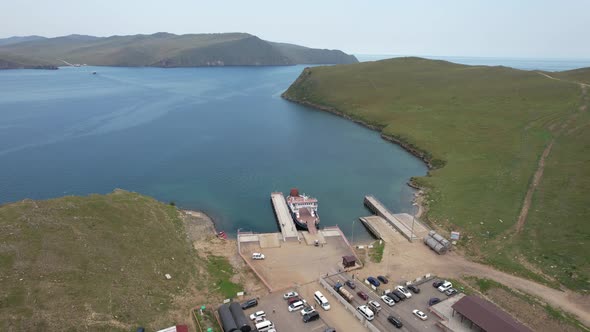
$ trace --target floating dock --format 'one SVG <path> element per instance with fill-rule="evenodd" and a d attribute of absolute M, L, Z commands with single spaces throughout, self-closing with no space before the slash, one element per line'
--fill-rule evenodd
<path fill-rule="evenodd" d="M 280 228 L 283 239 L 283 241 L 287 241 L 288 239 L 292 239 L 299 240 L 299 234 L 297 230 L 294 222 L 288 208 L 284 195 L 280 192 L 272 192 L 271 195 L 271 200 L 276 217 Z"/>
<path fill-rule="evenodd" d="M 365 197 L 364 204 L 377 215 L 381 217 L 390 224 L 409 241 L 419 238 L 419 234 L 428 230 L 421 223 L 410 215 L 404 214 L 394 215 L 378 200 L 373 196 L 369 195 Z"/>

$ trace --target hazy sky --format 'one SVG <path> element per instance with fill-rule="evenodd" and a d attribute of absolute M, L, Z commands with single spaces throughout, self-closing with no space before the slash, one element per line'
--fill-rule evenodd
<path fill-rule="evenodd" d="M 75 33 L 101 36 L 159 32 L 186 33 L 221 32 L 248 32 L 267 40 L 287 42 L 313 47 L 341 49 L 350 53 L 377 54 L 436 55 L 494 56 L 552 58 L 590 58 L 590 0 L 568 0 L 554 1 L 532 0 L 491 1 L 465 0 L 400 1 L 392 0 L 359 1 L 303 0 L 294 1 L 264 0 L 217 1 L 177 0 L 3 0 L 0 6 L 0 37 L 37 34 L 50 37 Z"/>

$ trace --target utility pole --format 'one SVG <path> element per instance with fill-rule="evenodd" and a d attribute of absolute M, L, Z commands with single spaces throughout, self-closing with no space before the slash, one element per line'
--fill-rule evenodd
<path fill-rule="evenodd" d="M 352 224 L 352 230 L 351 243 L 353 247 L 354 245 L 354 224 L 356 220 L 357 219 L 353 219 Z"/>

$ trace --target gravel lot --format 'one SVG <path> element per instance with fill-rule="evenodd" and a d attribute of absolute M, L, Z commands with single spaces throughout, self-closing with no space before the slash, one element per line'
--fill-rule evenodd
<path fill-rule="evenodd" d="M 394 281 L 390 280 L 388 284 L 380 286 L 376 292 L 359 280 L 355 280 L 357 287 L 353 290 L 346 286 L 349 291 L 355 296 L 351 304 L 355 307 L 367 303 L 356 294 L 360 290 L 369 295 L 369 300 L 375 300 L 381 304 L 382 309 L 371 323 L 382 331 L 397 330 L 392 324 L 387 321 L 387 316 L 392 315 L 400 319 L 404 325 L 399 331 L 440 331 L 434 324 L 437 322 L 436 317 L 432 316 L 428 310 L 428 300 L 433 297 L 437 297 L 443 300 L 447 298 L 446 294 L 441 293 L 432 286 L 432 281 L 423 284 L 419 286 L 421 292 L 417 294 L 412 293 L 412 297 L 403 301 L 396 303 L 394 306 L 390 307 L 381 300 L 380 295 L 386 289 L 392 289 L 397 285 Z M 338 281 L 342 282 L 351 279 L 351 275 L 347 273 L 332 275 L 325 279 L 330 285 L 334 285 Z M 414 316 L 412 312 L 415 308 L 422 311 L 429 317 L 425 322 Z M 335 305 L 343 306 L 339 302 Z"/>
<path fill-rule="evenodd" d="M 248 317 L 252 313 L 262 310 L 267 314 L 267 318 L 273 322 L 278 332 L 287 332 L 304 331 L 323 332 L 326 328 L 331 327 L 336 328 L 337 331 L 363 331 L 366 329 L 352 315 L 348 314 L 344 308 L 324 290 L 317 282 L 312 282 L 292 290 L 297 291 L 303 299 L 307 300 L 308 304 L 313 305 L 317 310 L 317 304 L 313 299 L 313 292 L 320 290 L 327 297 L 332 307 L 328 312 L 319 308 L 320 319 L 309 323 L 302 322 L 302 316 L 299 311 L 289 312 L 287 302 L 283 298 L 283 292 L 276 292 L 259 299 L 259 303 L 257 307 L 251 308 L 245 311 Z"/>

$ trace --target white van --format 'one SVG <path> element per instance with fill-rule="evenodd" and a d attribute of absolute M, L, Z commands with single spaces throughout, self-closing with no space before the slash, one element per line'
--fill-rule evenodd
<path fill-rule="evenodd" d="M 268 330 L 274 329 L 274 325 L 271 321 L 267 320 L 256 324 L 255 326 L 257 330 L 262 332 L 265 331 L 270 331 Z"/>
<path fill-rule="evenodd" d="M 374 319 L 374 314 L 372 310 L 367 307 L 369 306 L 365 305 L 362 305 L 357 307 L 357 312 L 358 310 L 361 314 L 363 316 L 368 320 L 370 321 Z"/>
<path fill-rule="evenodd" d="M 289 312 L 291 312 L 303 309 L 304 305 L 304 302 L 302 301 L 298 301 L 293 303 L 288 307 Z"/>
<path fill-rule="evenodd" d="M 330 309 L 330 305 L 328 301 L 323 295 L 321 292 L 317 291 L 314 293 L 314 297 L 317 303 L 326 311 Z"/>

